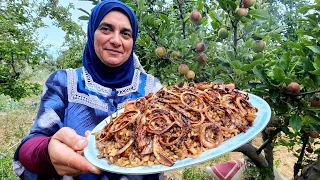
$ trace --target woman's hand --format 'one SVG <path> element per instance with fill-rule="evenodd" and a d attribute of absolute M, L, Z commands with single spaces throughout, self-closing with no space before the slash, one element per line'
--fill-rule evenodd
<path fill-rule="evenodd" d="M 88 142 L 86 138 L 77 134 L 73 129 L 66 127 L 62 128 L 53 135 L 49 143 L 48 148 L 48 152 L 52 163 L 58 174 L 62 176 L 65 175 L 72 176 L 76 176 L 80 174 L 85 173 L 91 172 L 99 175 L 102 171 L 90 163 L 81 153 L 84 149 L 87 146 Z M 89 131 L 87 131 L 86 136 L 88 135 Z"/>

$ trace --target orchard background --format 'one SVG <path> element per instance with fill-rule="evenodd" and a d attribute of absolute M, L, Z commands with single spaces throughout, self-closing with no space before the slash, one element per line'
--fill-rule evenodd
<path fill-rule="evenodd" d="M 224 82 L 244 91 L 255 94 L 266 100 L 272 109 L 272 117 L 266 129 L 261 133 L 262 143 L 258 146 L 249 143 L 236 150 L 247 156 L 255 166 L 248 170 L 250 177 L 256 179 L 273 179 L 272 168 L 278 161 L 274 157 L 274 147 L 286 147 L 297 159 L 293 168 L 286 170 L 293 172 L 292 178 L 309 179 L 320 165 L 319 155 L 320 107 L 320 0 L 181 0 L 125 0 L 135 12 L 139 21 L 139 36 L 137 40 L 135 52 L 139 57 L 141 64 L 147 72 L 154 75 L 166 86 L 186 81 L 202 82 L 207 81 Z M 21 138 L 28 133 L 37 109 L 42 85 L 48 75 L 57 69 L 79 67 L 87 34 L 82 30 L 80 25 L 72 20 L 70 10 L 76 8 L 71 2 L 68 6 L 61 6 L 58 0 L 31 1 L 27 0 L 3 0 L 0 5 L 0 122 L 0 179 L 16 179 L 11 169 L 11 160 L 13 153 Z M 38 28 L 45 27 L 44 18 L 51 18 L 55 25 L 66 33 L 58 58 L 48 53 L 48 47 L 42 45 L 39 36 L 35 33 Z M 187 168 L 182 173 L 182 179 L 205 179 L 203 175 Z M 79 18 L 86 24 L 91 9 L 78 9 L 84 13 Z M 90 0 L 94 5 L 100 1 Z"/>

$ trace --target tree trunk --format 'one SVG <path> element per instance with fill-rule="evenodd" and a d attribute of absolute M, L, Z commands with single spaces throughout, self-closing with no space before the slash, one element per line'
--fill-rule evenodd
<path fill-rule="evenodd" d="M 267 160 L 270 174 L 265 174 L 265 176 L 271 178 L 269 179 L 274 180 L 275 177 L 274 176 L 273 165 L 274 167 L 273 160 L 274 160 L 273 147 L 274 147 L 272 143 L 269 143 L 264 150 L 265 154 L 266 162 Z M 263 139 L 264 141 L 268 141 L 270 137 L 269 138 L 268 134 L 263 131 L 262 134 Z"/>
<path fill-rule="evenodd" d="M 297 178 L 297 180 L 318 180 L 320 176 L 320 159 L 317 160 L 317 161 L 309 165 L 305 168 L 302 171 L 300 177 Z"/>

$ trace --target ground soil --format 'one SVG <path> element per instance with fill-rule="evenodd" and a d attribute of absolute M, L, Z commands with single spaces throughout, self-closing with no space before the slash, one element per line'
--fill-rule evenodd
<path fill-rule="evenodd" d="M 274 148 L 274 155 L 275 165 L 277 169 L 283 178 L 283 179 L 288 180 L 292 180 L 293 178 L 293 167 L 297 160 L 297 158 L 293 155 L 292 151 L 289 151 L 287 147 L 279 146 L 278 146 Z M 165 175 L 166 179 L 171 180 L 182 180 L 182 177 L 183 169 L 178 169 L 178 170 L 166 172 Z M 235 152 L 231 152 L 227 154 L 226 154 L 230 160 L 240 159 L 244 158 L 242 153 Z M 261 135 L 259 135 L 254 139 L 253 140 L 252 144 L 258 147 L 262 144 L 262 140 Z"/>

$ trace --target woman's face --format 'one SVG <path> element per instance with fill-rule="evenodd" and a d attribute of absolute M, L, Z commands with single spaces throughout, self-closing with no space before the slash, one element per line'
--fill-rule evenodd
<path fill-rule="evenodd" d="M 118 11 L 111 11 L 103 18 L 99 25 L 94 34 L 94 47 L 96 54 L 101 61 L 105 64 L 110 67 L 117 67 L 123 64 L 129 58 L 132 51 L 133 44 L 133 40 L 132 36 L 133 34 L 130 22 L 126 15 Z"/>

